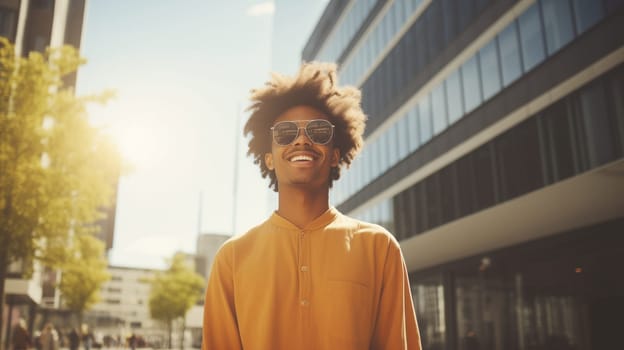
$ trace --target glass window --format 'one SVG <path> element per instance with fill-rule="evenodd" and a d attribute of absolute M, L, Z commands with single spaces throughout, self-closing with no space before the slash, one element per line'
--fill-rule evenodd
<path fill-rule="evenodd" d="M 455 165 L 453 163 L 446 167 L 439 172 L 439 184 L 440 198 L 441 224 L 449 222 L 453 220 L 457 217 L 457 213 L 456 206 L 457 206 L 456 183 Z"/>
<path fill-rule="evenodd" d="M 468 60 L 462 65 L 461 70 L 463 86 L 463 93 L 466 113 L 471 111 L 481 103 L 480 82 L 477 61 L 477 56 L 475 55 Z"/>
<path fill-rule="evenodd" d="M 401 1 L 395 1 L 392 6 L 392 17 L 393 27 L 392 36 L 397 33 L 402 23 L 402 12 L 403 12 L 400 5 Z"/>
<path fill-rule="evenodd" d="M 494 142 L 497 157 L 495 163 L 498 169 L 500 188 L 500 200 L 507 200 L 544 186 L 542 166 L 542 156 L 538 134 L 536 118 L 531 118 L 498 137 Z"/>
<path fill-rule="evenodd" d="M 423 18 L 426 23 L 426 29 L 428 44 L 429 57 L 434 58 L 442 51 L 443 47 L 443 33 L 444 35 L 442 9 L 440 1 L 434 1 L 429 6 L 425 12 Z"/>
<path fill-rule="evenodd" d="M 494 190 L 496 178 L 494 176 L 493 166 L 494 162 L 491 142 L 482 146 L 470 154 L 475 184 L 474 188 L 475 202 L 474 202 L 476 210 L 483 209 L 489 207 L 495 203 L 495 194 Z"/>
<path fill-rule="evenodd" d="M 466 29 L 467 26 L 471 23 L 475 16 L 475 11 L 474 0 L 462 0 L 458 2 L 458 18 L 459 24 L 458 22 L 459 33 Z"/>
<path fill-rule="evenodd" d="M 544 0 L 541 2 L 544 21 L 544 29 L 546 36 L 546 42 L 548 53 L 549 55 L 556 51 L 573 39 L 574 34 L 571 11 L 569 1 L 563 0 Z"/>
<path fill-rule="evenodd" d="M 434 277 L 426 278 L 427 277 L 411 278 L 411 282 L 412 295 L 414 302 L 415 311 L 418 319 L 418 323 L 421 336 L 421 341 L 423 349 L 446 349 L 446 331 L 445 308 L 444 287 L 441 274 Z"/>
<path fill-rule="evenodd" d="M 446 82 L 445 80 L 447 99 L 449 124 L 453 123 L 460 118 L 463 114 L 463 106 L 462 97 L 460 76 L 459 69 L 457 69 L 447 77 Z"/>
<path fill-rule="evenodd" d="M 0 8 L 0 35 L 7 38 L 12 41 L 14 41 L 15 24 L 16 12 L 11 10 L 5 9 Z"/>
<path fill-rule="evenodd" d="M 360 171 L 362 174 L 362 187 L 366 185 L 370 179 L 369 170 L 369 159 L 367 149 L 367 147 L 365 146 L 360 156 Z"/>
<path fill-rule="evenodd" d="M 609 119 L 610 115 L 607 108 L 607 97 L 603 85 L 597 82 L 583 88 L 580 93 L 580 100 L 583 124 L 585 129 L 589 154 L 589 159 L 591 167 L 595 167 L 615 159 L 616 142 L 613 133 L 613 126 Z"/>
<path fill-rule="evenodd" d="M 408 120 L 408 129 L 409 147 L 409 151 L 412 152 L 416 150 L 420 144 L 419 130 L 418 123 L 418 104 L 409 110 L 407 118 Z"/>
<path fill-rule="evenodd" d="M 483 92 L 483 99 L 486 100 L 498 92 L 501 87 L 501 83 L 496 40 L 493 40 L 482 48 L 479 53 L 480 69 Z"/>
<path fill-rule="evenodd" d="M 522 68 L 519 50 L 516 25 L 516 22 L 514 21 L 498 35 L 497 39 L 499 44 L 501 68 L 503 81 L 503 85 L 507 86 L 518 78 L 522 72 Z"/>
<path fill-rule="evenodd" d="M 380 168 L 380 173 L 384 172 L 388 169 L 389 165 L 389 160 L 391 156 L 390 153 L 390 139 L 388 131 L 382 133 L 379 139 L 379 159 L 381 170 Z"/>
<path fill-rule="evenodd" d="M 399 134 L 398 125 L 399 125 L 396 121 L 386 132 L 387 136 L 389 151 L 389 161 L 388 168 L 393 166 L 399 159 L 399 148 L 398 144 L 399 140 Z"/>
<path fill-rule="evenodd" d="M 523 61 L 524 65 L 524 72 L 528 71 L 545 59 L 545 55 L 543 37 L 539 8 L 536 3 L 534 4 L 526 10 L 518 19 L 519 26 Z"/>
<path fill-rule="evenodd" d="M 612 79 L 610 83 L 611 83 L 610 92 L 611 92 L 610 99 L 613 103 L 613 112 L 614 114 L 620 141 L 620 156 L 624 151 L 624 67 L 620 67 L 615 73 L 611 75 Z"/>
<path fill-rule="evenodd" d="M 443 37 L 445 45 L 449 43 L 457 36 L 457 10 L 456 12 L 457 5 L 457 1 L 453 0 L 442 0 L 442 10 L 444 14 L 443 19 L 444 33 Z"/>
<path fill-rule="evenodd" d="M 441 220 L 441 206 L 439 186 L 439 172 L 433 174 L 427 178 L 423 181 L 425 197 L 426 206 L 425 207 L 425 214 L 427 217 L 427 224 L 426 229 L 431 229 L 441 225 L 440 218 Z"/>
<path fill-rule="evenodd" d="M 354 192 L 358 191 L 362 188 L 363 184 L 363 178 L 361 168 L 361 160 L 357 158 L 353 164 L 352 162 L 352 166 L 349 172 L 352 175 L 351 178 L 354 184 Z"/>
<path fill-rule="evenodd" d="M 430 102 L 429 100 L 430 96 L 429 94 L 423 98 L 418 104 L 419 108 L 419 114 L 420 140 L 422 144 L 426 143 L 431 138 L 432 134 L 431 110 L 430 106 Z"/>
<path fill-rule="evenodd" d="M 549 160 L 551 171 L 552 183 L 572 176 L 576 173 L 575 154 L 576 146 L 572 136 L 574 133 L 573 127 L 569 121 L 567 110 L 567 104 L 562 100 L 550 106 L 542 113 L 545 126 L 545 132 L 548 136 L 548 149 L 551 155 Z"/>
<path fill-rule="evenodd" d="M 574 11 L 576 23 L 576 28 L 578 33 L 582 33 L 599 21 L 604 15 L 604 11 L 602 1 L 576 0 L 572 0 Z"/>
<path fill-rule="evenodd" d="M 454 299 L 456 314 L 456 330 L 458 350 L 489 349 L 507 349 L 509 329 L 507 325 L 508 319 L 509 292 L 503 288 L 505 279 L 503 268 L 497 261 L 488 256 L 483 256 L 476 260 L 458 267 L 455 272 Z M 527 346 L 525 347 L 513 347 L 513 349 L 539 349 L 535 347 Z"/>
<path fill-rule="evenodd" d="M 382 24 L 384 28 L 383 39 L 383 43 L 385 43 L 389 42 L 392 36 L 392 28 L 391 11 L 389 11 L 382 21 Z"/>
<path fill-rule="evenodd" d="M 381 225 L 389 231 L 389 232 L 394 233 L 395 231 L 393 211 L 393 204 L 392 199 L 386 199 L 381 204 L 382 218 Z"/>
<path fill-rule="evenodd" d="M 372 182 L 376 176 L 378 174 L 376 173 L 378 166 L 376 165 L 375 150 L 375 141 L 368 143 L 367 156 L 367 160 L 369 175 L 369 179 L 368 183 Z"/>
<path fill-rule="evenodd" d="M 474 178 L 473 165 L 473 158 L 470 154 L 459 159 L 456 163 L 457 173 L 457 196 L 458 216 L 461 217 L 473 213 L 476 209 L 476 197 L 475 192 L 476 186 L 476 182 Z"/>
<path fill-rule="evenodd" d="M 374 141 L 372 150 L 373 150 L 372 154 L 373 172 L 373 179 L 375 179 L 382 171 L 382 166 L 380 157 L 381 155 L 381 138 L 379 137 Z"/>
<path fill-rule="evenodd" d="M 433 130 L 433 134 L 437 135 L 447 127 L 446 104 L 445 93 L 444 88 L 444 84 L 439 84 L 432 92 L 432 108 Z"/>
<path fill-rule="evenodd" d="M 409 134 L 408 117 L 406 112 L 399 120 L 397 124 L 398 126 L 398 131 L 399 135 L 398 139 L 399 155 L 399 159 L 405 158 L 409 153 Z"/>

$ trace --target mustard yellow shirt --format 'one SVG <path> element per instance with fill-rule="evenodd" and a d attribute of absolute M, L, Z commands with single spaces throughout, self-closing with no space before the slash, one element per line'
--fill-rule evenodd
<path fill-rule="evenodd" d="M 310 349 L 318 350 L 381 349 L 420 349 L 420 340 L 405 263 L 396 239 L 380 226 L 356 220 L 341 214 L 333 207 L 302 229 L 275 213 L 268 220 L 241 236 L 230 239 L 219 250 L 215 258 L 208 284 L 204 309 L 203 350 L 243 349 L 247 350 Z"/>

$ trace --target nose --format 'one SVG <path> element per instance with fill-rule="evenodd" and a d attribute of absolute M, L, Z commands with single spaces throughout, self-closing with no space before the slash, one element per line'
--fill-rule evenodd
<path fill-rule="evenodd" d="M 300 126 L 298 132 L 296 139 L 293 141 L 293 145 L 301 145 L 305 144 L 310 145 L 312 144 L 311 140 L 308 137 L 306 133 L 305 128 Z"/>

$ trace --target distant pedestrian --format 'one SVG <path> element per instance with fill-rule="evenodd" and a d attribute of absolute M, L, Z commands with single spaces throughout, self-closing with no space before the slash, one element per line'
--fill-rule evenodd
<path fill-rule="evenodd" d="M 69 345 L 69 349 L 72 350 L 77 350 L 79 346 L 80 342 L 80 335 L 78 331 L 74 326 L 69 333 L 68 335 Z"/>
<path fill-rule="evenodd" d="M 27 329 L 26 323 L 24 319 L 20 318 L 18 322 L 14 327 L 12 337 L 13 350 L 28 350 L 32 345 L 32 340 L 29 333 Z"/>
<path fill-rule="evenodd" d="M 59 336 L 57 332 L 51 323 L 47 323 L 41 333 L 40 337 L 41 349 L 44 350 L 59 350 Z"/>
<path fill-rule="evenodd" d="M 82 324 L 81 329 L 81 339 L 83 346 L 84 350 L 90 350 L 92 346 L 94 341 L 94 337 L 89 328 L 87 324 Z"/>
<path fill-rule="evenodd" d="M 128 339 L 128 344 L 131 349 L 134 350 L 136 349 L 137 342 L 137 338 L 135 334 L 133 332 L 130 337 Z"/>

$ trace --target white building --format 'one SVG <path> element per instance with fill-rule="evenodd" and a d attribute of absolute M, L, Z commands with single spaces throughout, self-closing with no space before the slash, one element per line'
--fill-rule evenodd
<path fill-rule="evenodd" d="M 93 326 L 96 337 L 99 341 L 108 334 L 116 340 L 118 336 L 122 341 L 132 333 L 142 336 L 147 342 L 163 342 L 166 338 L 165 327 L 157 321 L 151 319 L 148 302 L 151 288 L 150 282 L 160 270 L 109 266 L 108 271 L 111 275 L 111 279 L 102 286 L 101 293 L 101 300 L 85 315 L 85 319 Z"/>

